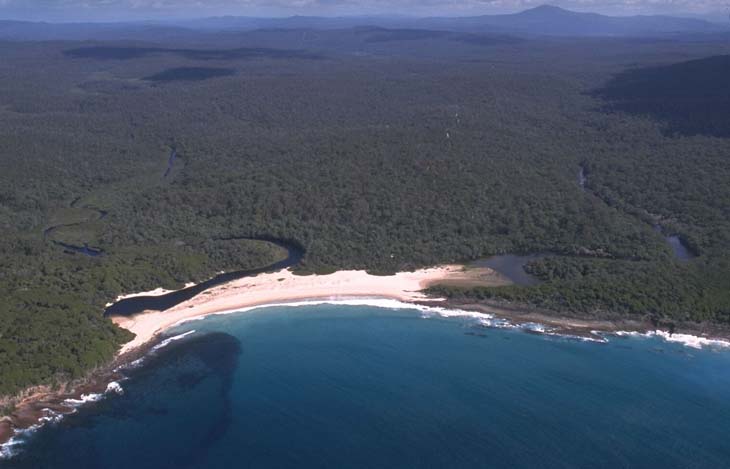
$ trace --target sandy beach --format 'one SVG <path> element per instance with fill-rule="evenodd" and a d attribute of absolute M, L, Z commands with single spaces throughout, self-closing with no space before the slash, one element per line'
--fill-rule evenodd
<path fill-rule="evenodd" d="M 149 311 L 128 317 L 113 317 L 113 321 L 118 325 L 133 332 L 136 336 L 133 340 L 124 345 L 119 353 L 124 354 L 146 343 L 168 328 L 183 321 L 223 312 L 272 303 L 281 303 L 313 299 L 380 298 L 396 299 L 400 301 L 411 302 L 429 299 L 420 291 L 437 282 L 463 282 L 473 284 L 477 282 L 483 285 L 506 285 L 508 281 L 489 268 L 467 269 L 459 265 L 449 265 L 384 276 L 371 275 L 364 271 L 340 271 L 327 275 L 296 275 L 287 270 L 238 279 L 206 291 L 165 311 Z"/>
<path fill-rule="evenodd" d="M 511 282 L 489 268 L 465 268 L 459 265 L 449 265 L 386 276 L 371 275 L 364 271 L 341 271 L 326 275 L 295 275 L 289 270 L 261 274 L 232 281 L 207 290 L 190 299 L 164 311 L 146 311 L 130 317 L 118 316 L 111 318 L 116 324 L 133 332 L 136 336 L 119 351 L 115 360 L 107 366 L 76 382 L 67 383 L 62 389 L 51 391 L 42 386 L 13 399 L 14 412 L 0 420 L 0 444 L 4 444 L 20 429 L 28 428 L 43 422 L 50 409 L 56 416 L 73 412 L 75 407 L 67 402 L 83 402 L 85 396 L 101 395 L 108 391 L 109 383 L 119 378 L 117 367 L 144 355 L 157 336 L 173 325 L 212 314 L 228 312 L 269 304 L 295 302 L 305 300 L 372 298 L 385 298 L 408 302 L 431 300 L 420 291 L 437 282 L 462 283 L 466 285 L 505 285 Z M 169 291 L 161 289 L 121 296 L 118 300 L 138 296 L 162 295 Z M 9 400 L 0 404 L 9 405 Z"/>

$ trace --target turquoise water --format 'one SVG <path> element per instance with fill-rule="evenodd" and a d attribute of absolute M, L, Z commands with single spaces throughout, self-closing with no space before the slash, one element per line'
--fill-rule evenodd
<path fill-rule="evenodd" d="M 271 308 L 188 323 L 174 332 L 197 331 L 159 350 L 123 382 L 124 395 L 108 397 L 32 434 L 18 456 L 0 463 L 10 468 L 285 467 L 309 468 L 506 467 L 621 467 L 702 468 L 730 466 L 730 351 L 697 350 L 648 338 L 614 338 L 605 344 L 541 336 L 517 330 L 486 328 L 471 318 L 423 318 L 419 311 L 385 309 L 366 306 L 319 305 Z"/>

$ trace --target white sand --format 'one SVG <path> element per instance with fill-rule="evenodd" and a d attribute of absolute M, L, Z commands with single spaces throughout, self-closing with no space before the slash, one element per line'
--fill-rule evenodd
<path fill-rule="evenodd" d="M 217 313 L 272 303 L 281 303 L 313 299 L 385 298 L 408 302 L 427 299 L 421 290 L 438 281 L 472 280 L 479 277 L 485 283 L 504 284 L 504 280 L 488 269 L 476 269 L 465 272 L 462 266 L 452 265 L 419 270 L 414 272 L 403 272 L 388 276 L 375 276 L 363 271 L 341 271 L 327 275 L 296 276 L 289 270 L 238 279 L 206 291 L 165 311 L 148 311 L 129 317 L 114 317 L 113 322 L 137 335 L 133 340 L 124 345 L 120 353 L 125 353 L 147 342 L 164 330 L 182 321 Z"/>
<path fill-rule="evenodd" d="M 150 291 L 134 293 L 123 295 L 118 296 L 114 301 L 106 304 L 106 307 L 110 307 L 115 303 L 122 300 L 129 298 L 144 296 L 161 296 L 175 291 L 177 290 L 170 290 L 164 289 L 160 287 Z M 188 288 L 196 284 L 192 282 L 190 282 L 185 284 L 183 288 Z"/>

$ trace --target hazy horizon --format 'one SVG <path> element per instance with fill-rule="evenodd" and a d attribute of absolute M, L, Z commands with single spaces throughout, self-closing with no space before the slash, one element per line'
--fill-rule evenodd
<path fill-rule="evenodd" d="M 305 16 L 342 17 L 371 16 L 398 16 L 421 17 L 434 16 L 451 17 L 513 13 L 547 4 L 574 11 L 591 12 L 615 16 L 646 15 L 661 15 L 695 17 L 717 21 L 727 21 L 730 4 L 725 0 L 571 0 L 547 2 L 539 0 L 319 0 L 68 0 L 0 0 L 0 19 L 60 22 L 121 22 L 136 21 L 171 22 L 189 19 L 220 16 L 272 17 Z"/>

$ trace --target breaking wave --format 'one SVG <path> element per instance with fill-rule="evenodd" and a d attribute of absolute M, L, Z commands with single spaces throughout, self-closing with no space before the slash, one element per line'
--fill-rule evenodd
<path fill-rule="evenodd" d="M 670 333 L 666 331 L 658 330 L 643 333 L 632 331 L 618 331 L 613 334 L 617 336 L 628 337 L 643 337 L 650 338 L 654 337 L 659 338 L 667 342 L 678 343 L 690 348 L 701 349 L 706 347 L 713 348 L 730 348 L 730 342 L 725 340 L 708 338 L 689 334 L 674 333 Z"/>
<path fill-rule="evenodd" d="M 24 429 L 16 429 L 13 437 L 0 446 L 0 460 L 11 458 L 19 453 L 24 445 L 34 433 L 47 424 L 55 424 L 61 421 L 66 415 L 75 413 L 77 408 L 86 404 L 98 401 L 110 394 L 123 395 L 124 390 L 120 383 L 116 381 L 111 381 L 107 386 L 103 393 L 95 393 L 83 394 L 77 399 L 71 398 L 63 400 L 63 405 L 73 408 L 70 412 L 64 413 L 58 412 L 48 408 L 42 409 L 44 415 L 40 418 L 36 424 Z"/>

